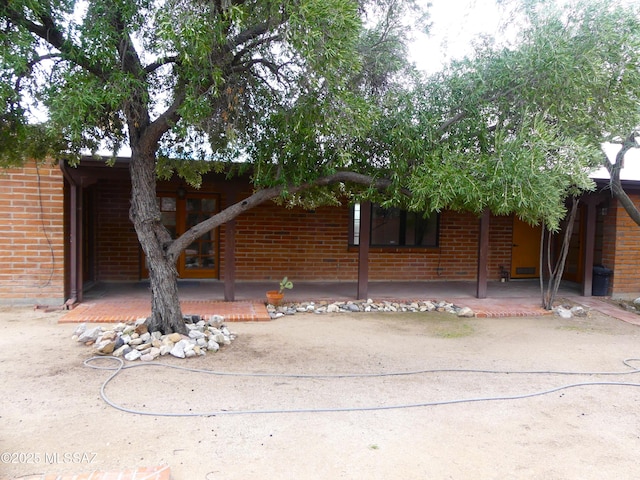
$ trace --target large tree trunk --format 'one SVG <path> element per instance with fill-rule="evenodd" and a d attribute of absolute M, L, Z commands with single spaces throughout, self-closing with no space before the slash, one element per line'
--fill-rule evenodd
<path fill-rule="evenodd" d="M 545 292 L 544 285 L 544 257 L 543 253 L 545 234 L 545 229 L 543 224 L 541 237 L 540 274 L 540 285 L 542 293 L 543 307 L 548 310 L 552 310 L 553 306 L 563 275 L 575 221 L 578 211 L 579 199 L 573 196 L 572 204 L 566 227 L 565 226 L 562 246 L 555 267 L 552 267 L 551 248 L 552 234 L 548 231 L 547 240 L 547 249 L 546 260 L 549 278 L 547 287 Z"/>
<path fill-rule="evenodd" d="M 178 293 L 176 262 L 177 257 L 167 252 L 173 240 L 161 221 L 161 215 L 157 204 L 156 196 L 155 157 L 152 153 L 141 153 L 134 150 L 131 157 L 130 172 L 132 184 L 130 218 L 135 228 L 140 243 L 146 256 L 150 278 L 151 294 L 151 317 L 146 321 L 150 331 L 160 331 L 166 334 L 174 332 L 186 333 L 186 328 L 181 310 Z"/>

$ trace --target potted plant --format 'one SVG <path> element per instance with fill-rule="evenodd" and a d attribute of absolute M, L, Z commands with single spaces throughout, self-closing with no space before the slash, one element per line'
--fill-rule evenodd
<path fill-rule="evenodd" d="M 284 289 L 293 289 L 293 283 L 285 276 L 281 281 L 279 285 L 279 290 L 275 290 L 267 291 L 266 294 L 267 298 L 267 302 L 272 305 L 277 306 L 281 303 L 284 297 Z"/>

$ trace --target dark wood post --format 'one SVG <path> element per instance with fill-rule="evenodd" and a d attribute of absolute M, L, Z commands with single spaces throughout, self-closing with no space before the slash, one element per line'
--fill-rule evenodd
<path fill-rule="evenodd" d="M 371 202 L 367 201 L 360 204 L 359 242 L 358 255 L 358 276 L 357 299 L 368 299 L 368 273 L 369 251 L 370 242 L 371 220 Z"/>
<path fill-rule="evenodd" d="M 234 219 L 225 223 L 225 256 L 224 295 L 225 301 L 235 301 L 235 278 L 236 274 L 235 253 L 236 239 L 235 241 L 236 227 L 236 220 Z M 235 193 L 230 187 L 226 192 L 226 203 L 228 207 L 235 202 Z"/>
<path fill-rule="evenodd" d="M 488 265 L 489 243 L 490 210 L 485 209 L 480 219 L 479 226 L 478 259 L 477 286 L 476 297 L 481 299 L 487 297 L 487 287 Z"/>
<path fill-rule="evenodd" d="M 585 231 L 583 255 L 583 264 L 582 295 L 585 296 L 592 296 L 593 272 L 594 255 L 596 231 L 597 214 L 596 205 L 596 198 L 591 198 L 587 203 L 586 226 Z"/>
<path fill-rule="evenodd" d="M 65 161 L 61 161 L 59 165 L 64 177 L 67 181 L 69 196 L 69 297 L 66 301 L 70 306 L 81 300 L 82 292 L 82 285 L 80 284 L 79 273 L 81 276 L 81 263 L 80 258 L 82 254 L 80 247 L 78 231 L 79 231 L 78 204 L 79 188 L 76 182 L 66 167 Z"/>

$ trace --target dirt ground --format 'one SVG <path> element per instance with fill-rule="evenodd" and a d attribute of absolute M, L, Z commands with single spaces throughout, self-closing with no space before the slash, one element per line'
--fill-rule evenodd
<path fill-rule="evenodd" d="M 618 479 L 637 478 L 640 443 L 640 387 L 603 385 L 572 388 L 533 398 L 366 411 L 252 414 L 181 417 L 130 414 L 107 405 L 100 396 L 101 386 L 112 372 L 87 368 L 82 362 L 91 356 L 91 349 L 70 340 L 75 326 L 57 324 L 58 314 L 16 308 L 0 311 L 0 461 L 0 477 L 17 478 L 37 474 L 63 474 L 169 464 L 173 480 L 254 479 Z M 459 369 L 565 371 L 628 371 L 621 361 L 640 356 L 640 328 L 602 315 L 565 320 L 555 317 L 460 319 L 447 314 L 375 314 L 295 315 L 270 322 L 229 324 L 238 339 L 215 355 L 184 360 L 163 357 L 161 363 L 226 372 L 299 373 L 303 374 L 384 373 L 433 369 Z M 443 372 L 418 375 L 359 378 L 314 378 L 218 376 L 153 367 L 126 369 L 107 386 L 106 394 L 123 407 L 149 412 L 186 413 L 232 410 L 299 410 L 403 405 L 483 397 L 514 396 L 581 382 L 640 382 L 640 374 L 613 376 L 574 376 Z"/>

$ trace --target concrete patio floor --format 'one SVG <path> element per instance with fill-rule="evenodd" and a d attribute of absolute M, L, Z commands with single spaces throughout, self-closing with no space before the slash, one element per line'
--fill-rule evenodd
<path fill-rule="evenodd" d="M 419 301 L 423 300 L 448 301 L 458 306 L 471 308 L 478 317 L 509 317 L 546 315 L 551 313 L 541 307 L 539 280 L 514 280 L 507 282 L 489 282 L 487 299 L 475 298 L 476 282 L 370 282 L 367 296 L 374 301 Z M 179 282 L 179 292 L 183 313 L 208 317 L 220 314 L 227 321 L 270 321 L 265 305 L 265 292 L 277 286 L 275 282 L 240 282 L 236 284 L 235 302 L 224 302 L 224 283 L 219 281 L 189 281 Z M 91 322 L 95 323 L 130 322 L 150 314 L 149 282 L 99 284 L 86 293 L 83 301 L 61 318 L 60 322 L 67 323 Z M 296 282 L 293 289 L 286 291 L 285 302 L 327 302 L 356 300 L 357 284 L 353 282 Z M 638 316 L 615 307 L 597 297 L 581 297 L 578 284 L 563 283 L 556 298 L 570 300 L 631 323 L 636 323 Z"/>
<path fill-rule="evenodd" d="M 414 282 L 370 282 L 368 286 L 368 298 L 375 300 L 425 300 L 476 299 L 476 283 L 472 281 Z M 342 301 L 355 300 L 357 295 L 357 282 L 294 282 L 294 288 L 285 292 L 287 301 L 295 302 L 314 301 Z M 537 302 L 540 297 L 540 285 L 537 279 L 531 280 L 513 280 L 506 282 L 488 282 L 487 300 L 516 298 L 523 299 L 530 298 Z M 85 293 L 84 301 L 92 301 L 108 297 L 112 299 L 144 297 L 149 298 L 149 281 L 122 283 L 100 283 Z M 215 280 L 180 280 L 179 285 L 179 295 L 182 300 L 191 300 L 224 301 L 224 282 Z M 265 291 L 279 288 L 277 281 L 267 282 L 237 282 L 235 286 L 235 301 L 265 301 Z M 558 293 L 559 297 L 580 296 L 580 287 L 576 284 L 563 282 Z"/>

